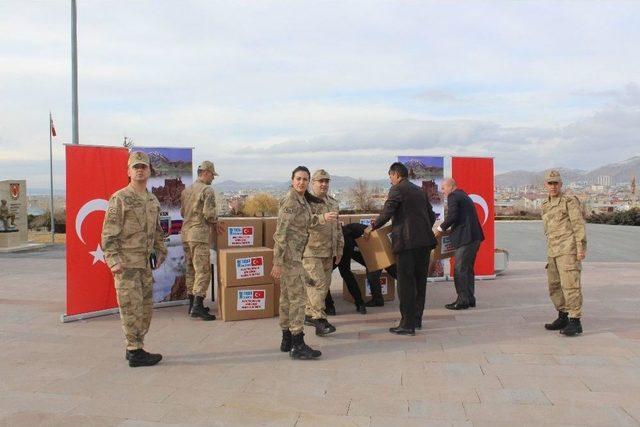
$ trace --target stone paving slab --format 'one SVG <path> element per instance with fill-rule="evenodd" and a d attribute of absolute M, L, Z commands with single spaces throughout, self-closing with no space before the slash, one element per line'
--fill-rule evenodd
<path fill-rule="evenodd" d="M 64 258 L 47 251 L 42 255 L 0 257 L 0 336 L 0 426 L 141 426 L 145 427 L 190 426 L 421 426 L 640 425 L 640 263 L 586 262 L 584 268 L 585 308 L 584 335 L 572 339 L 543 329 L 542 325 L 555 316 L 545 285 L 543 262 L 513 262 L 504 276 L 477 284 L 478 307 L 454 313 L 442 307 L 454 299 L 452 282 L 430 283 L 424 327 L 415 337 L 397 337 L 386 332 L 399 318 L 397 301 L 360 315 L 340 297 L 341 284 L 336 274 L 332 287 L 339 315 L 330 319 L 339 330 L 326 338 L 307 335 L 309 344 L 322 350 L 324 357 L 315 361 L 293 361 L 278 349 L 280 337 L 276 318 L 229 323 L 196 321 L 187 317 L 184 306 L 156 309 L 147 342 L 148 350 L 162 352 L 165 358 L 157 367 L 131 369 L 126 365 L 119 319 L 114 315 L 66 324 L 59 323 L 59 315 L 64 311 L 65 283 Z"/>

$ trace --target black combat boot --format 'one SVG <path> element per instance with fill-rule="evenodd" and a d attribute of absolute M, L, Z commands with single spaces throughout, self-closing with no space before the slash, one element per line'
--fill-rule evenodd
<path fill-rule="evenodd" d="M 315 326 L 315 321 L 311 318 L 313 317 L 305 315 L 304 325 L 311 326 Z"/>
<path fill-rule="evenodd" d="M 193 307 L 194 301 L 194 296 L 192 295 L 188 295 L 189 303 L 188 315 L 189 314 L 191 314 L 191 311 Z M 205 311 L 209 313 L 210 309 L 209 307 L 204 307 Z"/>
<path fill-rule="evenodd" d="M 569 321 L 568 320 L 568 313 L 560 311 L 558 313 L 558 318 L 553 321 L 552 323 L 548 323 L 544 325 L 545 329 L 550 330 L 560 330 L 566 327 Z"/>
<path fill-rule="evenodd" d="M 568 324 L 564 328 L 560 330 L 560 334 L 567 336 L 574 336 L 582 333 L 583 331 L 581 324 L 580 318 L 569 318 Z"/>
<path fill-rule="evenodd" d="M 290 331 L 288 330 L 282 330 L 282 343 L 281 341 L 280 351 L 284 352 L 288 352 L 291 351 L 292 347 L 292 335 Z"/>
<path fill-rule="evenodd" d="M 149 353 L 142 349 L 138 349 L 136 350 L 132 350 L 127 352 L 130 367 L 152 366 L 156 364 L 162 360 L 162 354 L 153 354 Z"/>
<path fill-rule="evenodd" d="M 304 332 L 292 336 L 293 343 L 293 347 L 290 353 L 290 357 L 294 359 L 310 359 L 317 358 L 321 356 L 321 352 L 313 349 L 304 343 Z"/>
<path fill-rule="evenodd" d="M 336 331 L 336 328 L 327 321 L 327 319 L 321 319 L 323 318 L 319 319 L 315 319 L 314 321 L 315 325 L 315 331 L 316 335 L 320 336 L 324 336 L 328 334 L 332 333 Z"/>
<path fill-rule="evenodd" d="M 363 315 L 367 313 L 366 307 L 364 303 L 364 302 L 360 303 L 356 303 L 356 311 Z"/>
<path fill-rule="evenodd" d="M 193 308 L 191 310 L 191 317 L 196 318 L 200 318 L 206 321 L 212 321 L 216 319 L 215 315 L 210 315 L 203 305 L 204 297 L 200 296 L 196 296 L 194 302 Z"/>

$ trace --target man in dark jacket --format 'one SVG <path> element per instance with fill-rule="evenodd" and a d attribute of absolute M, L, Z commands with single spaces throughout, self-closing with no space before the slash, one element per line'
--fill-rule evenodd
<path fill-rule="evenodd" d="M 455 255 L 454 280 L 456 291 L 458 296 L 455 302 L 445 305 L 446 309 L 457 310 L 467 309 L 476 305 L 475 292 L 475 281 L 474 265 L 477 253 L 484 236 L 477 214 L 473 200 L 462 190 L 457 187 L 456 183 L 453 179 L 449 178 L 443 181 L 442 186 L 443 192 L 447 199 L 447 213 L 445 219 L 436 232 L 437 236 L 450 228 L 452 229 L 450 237 L 452 244 L 456 248 Z"/>
<path fill-rule="evenodd" d="M 404 164 L 397 162 L 391 165 L 388 174 L 392 185 L 381 213 L 365 231 L 365 236 L 369 236 L 372 230 L 380 228 L 392 219 L 392 249 L 396 256 L 396 262 L 398 278 L 398 292 L 402 318 L 398 326 L 390 328 L 390 332 L 401 335 L 415 335 L 415 328 L 421 326 L 425 300 L 428 267 L 430 252 L 437 245 L 432 228 L 435 217 L 432 207 L 422 189 L 408 180 L 408 170 Z"/>

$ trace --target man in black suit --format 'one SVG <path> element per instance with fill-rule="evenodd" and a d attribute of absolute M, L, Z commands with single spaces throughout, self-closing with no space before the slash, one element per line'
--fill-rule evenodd
<path fill-rule="evenodd" d="M 474 265 L 477 253 L 481 243 L 485 238 L 479 221 L 474 203 L 466 193 L 457 187 L 456 183 L 453 179 L 449 178 L 443 181 L 442 186 L 443 192 L 447 199 L 447 211 L 446 218 L 436 231 L 437 237 L 450 228 L 452 229 L 450 237 L 452 244 L 456 248 L 455 253 L 454 281 L 456 290 L 458 296 L 455 302 L 445 305 L 446 309 L 461 310 L 476 306 L 475 294 L 475 282 Z"/>
<path fill-rule="evenodd" d="M 403 335 L 415 335 L 415 327 L 421 328 L 422 316 L 425 302 L 427 274 L 430 252 L 437 245 L 432 228 L 435 218 L 435 214 L 423 190 L 408 180 L 408 170 L 404 164 L 397 162 L 391 165 L 388 174 L 392 185 L 381 213 L 365 231 L 365 236 L 369 236 L 372 230 L 382 227 L 391 219 L 393 223 L 392 230 L 392 247 L 395 254 L 398 279 L 398 292 L 402 318 L 399 325 L 388 330 L 392 333 Z"/>

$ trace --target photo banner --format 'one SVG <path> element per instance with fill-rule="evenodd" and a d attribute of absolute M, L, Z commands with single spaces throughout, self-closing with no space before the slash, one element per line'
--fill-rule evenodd
<path fill-rule="evenodd" d="M 494 171 L 493 158 L 469 157 L 454 157 L 451 159 L 452 175 L 458 187 L 465 191 L 474 202 L 485 237 L 478 252 L 475 265 L 475 276 L 495 276 L 494 262 L 495 240 L 494 205 Z"/>
<path fill-rule="evenodd" d="M 105 262 L 101 246 L 101 234 L 103 221 L 110 196 L 128 183 L 126 171 L 129 152 L 125 147 L 107 147 L 76 145 L 65 145 L 66 163 L 66 259 L 67 281 L 67 301 L 65 317 L 117 308 L 116 297 L 112 273 Z"/>
<path fill-rule="evenodd" d="M 180 233 L 183 220 L 180 213 L 180 197 L 183 190 L 193 183 L 193 148 L 145 147 L 136 147 L 135 150 L 142 151 L 149 155 L 152 171 L 147 187 L 149 191 L 155 195 L 161 204 L 161 223 L 166 235 L 165 242 L 168 252 L 167 259 L 159 268 L 153 271 L 154 282 L 153 291 L 153 303 L 162 303 L 185 300 L 187 296 L 185 278 L 186 264 Z"/>
<path fill-rule="evenodd" d="M 433 208 L 436 217 L 436 221 L 440 221 L 444 218 L 445 202 L 444 196 L 441 190 L 441 184 L 444 177 L 444 157 L 440 156 L 398 156 L 398 161 L 407 167 L 409 174 L 409 180 L 422 189 Z M 429 271 L 429 277 L 444 277 L 444 265 L 442 260 L 437 260 Z"/>

